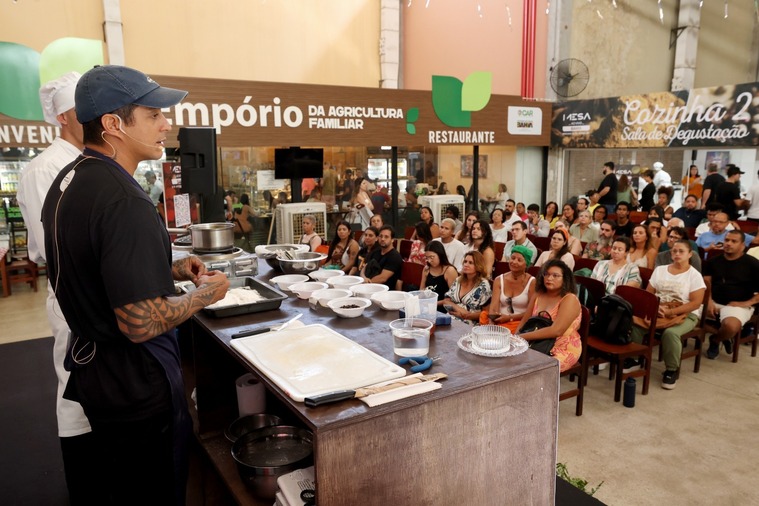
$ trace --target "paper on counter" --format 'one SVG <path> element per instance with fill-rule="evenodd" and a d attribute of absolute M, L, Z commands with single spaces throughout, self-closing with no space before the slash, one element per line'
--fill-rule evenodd
<path fill-rule="evenodd" d="M 395 401 L 409 397 L 436 390 L 442 388 L 442 384 L 434 381 L 428 381 L 414 384 L 371 395 L 358 399 L 372 407 Z"/>

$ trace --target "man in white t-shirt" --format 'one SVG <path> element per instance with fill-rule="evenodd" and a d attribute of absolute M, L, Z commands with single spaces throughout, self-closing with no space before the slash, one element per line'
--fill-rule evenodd
<path fill-rule="evenodd" d="M 464 254 L 468 251 L 467 246 L 455 238 L 455 230 L 456 224 L 454 220 L 450 218 L 444 218 L 440 224 L 440 237 L 432 240 L 441 242 L 446 252 L 446 255 L 450 263 L 460 272 L 461 270 Z"/>

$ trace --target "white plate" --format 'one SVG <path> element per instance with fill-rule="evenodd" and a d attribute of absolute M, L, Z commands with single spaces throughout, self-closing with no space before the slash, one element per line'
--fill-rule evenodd
<path fill-rule="evenodd" d="M 527 341 L 519 336 L 515 335 L 511 335 L 511 344 L 509 349 L 505 351 L 493 350 L 487 350 L 473 346 L 472 337 L 471 333 L 459 338 L 458 344 L 459 348 L 466 352 L 485 357 L 505 357 L 517 355 L 525 352 L 529 347 Z"/>

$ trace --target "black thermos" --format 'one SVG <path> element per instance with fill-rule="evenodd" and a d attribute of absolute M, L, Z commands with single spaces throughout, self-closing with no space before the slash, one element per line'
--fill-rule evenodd
<path fill-rule="evenodd" d="M 628 377 L 624 383 L 623 404 L 625 407 L 632 408 L 635 406 L 636 384 L 636 378 Z"/>

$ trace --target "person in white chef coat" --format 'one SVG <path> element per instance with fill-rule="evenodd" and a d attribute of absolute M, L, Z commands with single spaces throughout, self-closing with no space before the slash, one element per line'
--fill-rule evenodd
<path fill-rule="evenodd" d="M 74 94 L 80 73 L 70 72 L 43 85 L 39 93 L 45 121 L 60 128 L 60 135 L 22 171 L 16 196 L 29 233 L 27 241 L 29 258 L 38 263 L 45 262 L 44 232 L 41 221 L 41 210 L 48 190 L 59 171 L 80 155 L 83 148 L 82 127 L 76 118 Z M 65 473 L 71 504 L 92 503 L 100 492 L 97 488 L 102 481 L 98 479 L 97 460 L 90 458 L 95 450 L 90 425 L 80 405 L 62 397 L 69 375 L 63 365 L 67 344 L 69 329 L 56 300 L 52 286 L 48 282 L 47 316 L 54 335 L 53 359 L 58 379 L 58 387 L 56 411 Z"/>

